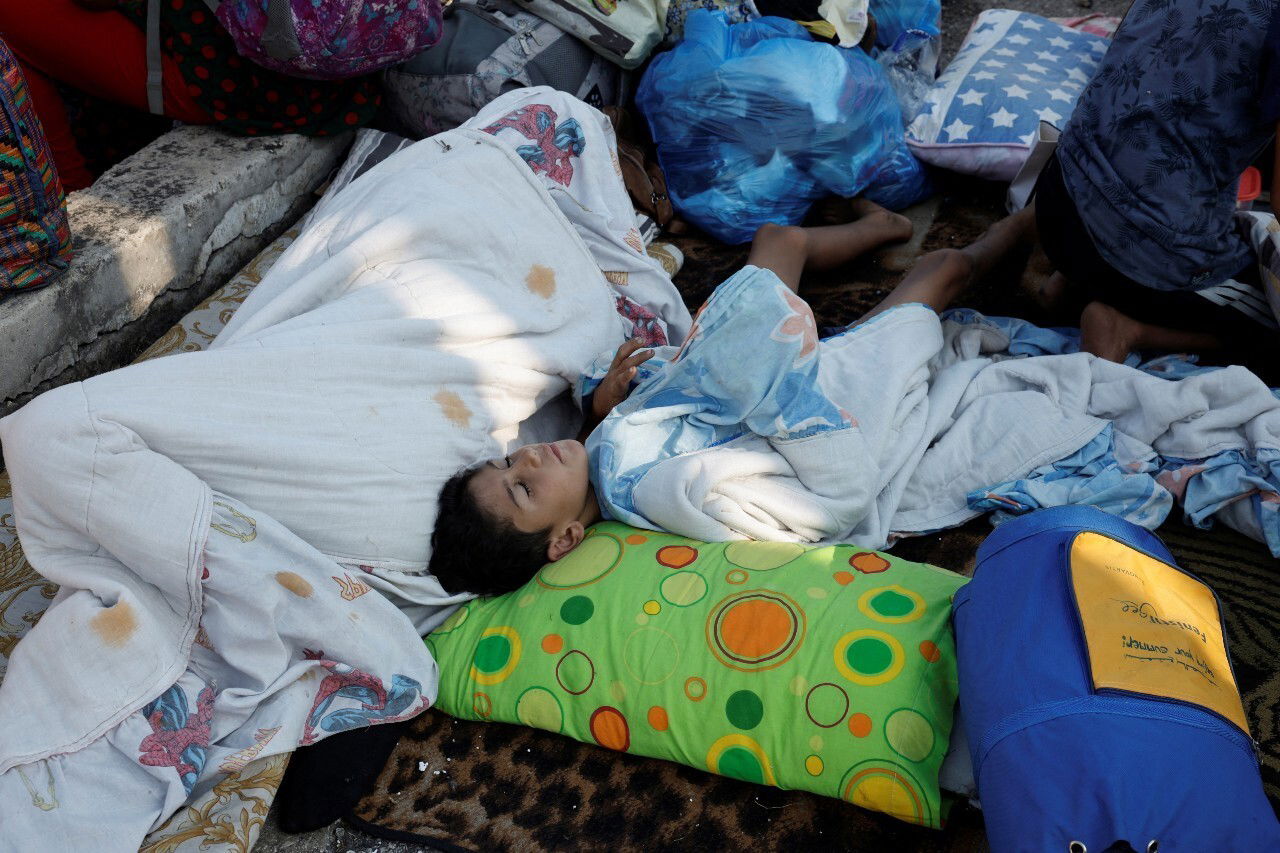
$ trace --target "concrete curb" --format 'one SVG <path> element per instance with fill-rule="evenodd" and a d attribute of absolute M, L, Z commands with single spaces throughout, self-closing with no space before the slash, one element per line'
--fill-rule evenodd
<path fill-rule="evenodd" d="M 314 202 L 313 190 L 340 161 L 351 141 L 351 134 L 322 140 L 294 135 L 265 138 L 234 137 L 210 128 L 180 126 L 108 171 L 90 188 L 70 195 L 69 212 L 76 253 L 69 270 L 55 283 L 39 291 L 9 295 L 0 302 L 0 415 L 10 413 L 39 392 L 123 365 L 242 266 L 303 213 Z"/>

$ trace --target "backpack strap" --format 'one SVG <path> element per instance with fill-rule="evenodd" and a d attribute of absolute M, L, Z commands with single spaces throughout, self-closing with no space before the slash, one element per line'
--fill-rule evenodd
<path fill-rule="evenodd" d="M 25 178 L 32 191 L 38 216 L 43 216 L 47 209 L 41 174 L 36 168 L 32 152 L 28 152 L 28 146 L 24 144 L 23 133 L 27 127 L 20 119 L 11 101 L 12 89 L 0 93 L 0 108 L 13 131 L 17 149 L 21 157 Z M 31 137 L 34 142 L 35 137 L 33 133 Z"/>
<path fill-rule="evenodd" d="M 163 70 L 159 30 L 160 0 L 148 0 L 146 15 L 146 35 L 147 97 L 148 109 L 152 114 L 163 115 L 163 101 L 162 78 Z"/>
<path fill-rule="evenodd" d="M 266 0 L 267 21 L 261 36 L 261 45 L 266 54 L 275 59 L 285 61 L 297 58 L 302 52 L 295 26 L 291 0 Z"/>

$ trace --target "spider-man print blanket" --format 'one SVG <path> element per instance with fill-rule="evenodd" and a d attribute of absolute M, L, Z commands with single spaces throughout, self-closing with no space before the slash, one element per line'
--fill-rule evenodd
<path fill-rule="evenodd" d="M 208 351 L 162 357 L 53 390 L 0 423 L 19 537 L 31 566 L 62 588 L 59 597 L 15 649 L 0 694 L 0 850 L 133 850 L 174 811 L 252 760 L 307 745 L 331 733 L 415 715 L 435 698 L 437 670 L 420 638 L 469 595 L 449 596 L 426 570 L 440 487 L 458 469 L 526 440 L 572 435 L 578 424 L 562 413 L 542 417 L 601 349 L 617 348 L 628 331 L 615 307 L 615 294 L 580 233 L 515 146 L 480 129 L 463 128 L 421 142 L 378 165 L 327 203 L 255 289 Z"/>

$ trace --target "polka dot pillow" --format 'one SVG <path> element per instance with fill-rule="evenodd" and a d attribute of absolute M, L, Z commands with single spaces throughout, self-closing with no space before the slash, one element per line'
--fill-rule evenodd
<path fill-rule="evenodd" d="M 1011 181 L 1029 154 L 1041 119 L 1062 128 L 1108 47 L 1105 39 L 1077 32 L 1034 14 L 1000 9 L 981 12 L 956 56 L 937 80 L 907 130 L 907 143 L 917 158 L 932 165 L 995 180 Z"/>
<path fill-rule="evenodd" d="M 787 543 L 740 542 L 707 544 L 610 522 L 594 526 L 582 544 L 566 558 L 544 567 L 526 586 L 508 595 L 471 601 L 426 639 L 442 670 L 437 707 L 457 717 L 525 724 L 624 752 L 663 758 L 736 778 L 836 797 L 919 824 L 937 828 L 944 814 L 937 777 L 949 743 L 957 689 L 950 601 L 965 579 L 956 574 L 849 546 L 809 547 Z"/>

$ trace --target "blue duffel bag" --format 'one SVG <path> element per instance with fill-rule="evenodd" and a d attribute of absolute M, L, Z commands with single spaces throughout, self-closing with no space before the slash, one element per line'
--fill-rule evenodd
<path fill-rule="evenodd" d="M 957 593 L 954 603 L 961 709 L 988 836 L 993 851 L 1191 853 L 1280 850 L 1280 826 L 1263 792 L 1257 758 L 1229 660 L 1218 600 L 1207 586 L 1177 566 L 1170 552 L 1152 532 L 1089 507 L 1063 507 L 1039 512 L 1003 524 L 980 546 L 974 579 Z"/>

